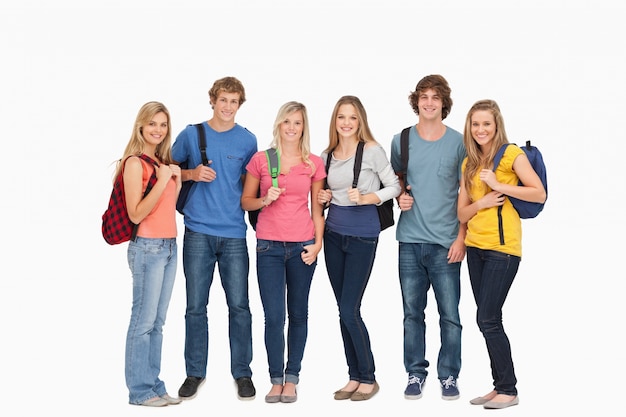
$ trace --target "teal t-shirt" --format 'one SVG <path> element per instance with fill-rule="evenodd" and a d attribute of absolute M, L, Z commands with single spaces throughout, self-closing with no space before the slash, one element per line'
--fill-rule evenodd
<path fill-rule="evenodd" d="M 458 236 L 459 226 L 457 211 L 458 190 L 462 164 L 466 154 L 461 133 L 447 126 L 445 134 L 437 141 L 426 141 L 420 137 L 414 125 L 410 130 L 409 139 L 409 158 L 407 174 L 407 182 L 411 187 L 414 203 L 411 210 L 401 212 L 396 229 L 396 238 L 399 242 L 440 244 L 448 249 Z M 391 163 L 394 171 L 401 172 L 400 139 L 400 132 L 393 137 L 391 145 Z"/>

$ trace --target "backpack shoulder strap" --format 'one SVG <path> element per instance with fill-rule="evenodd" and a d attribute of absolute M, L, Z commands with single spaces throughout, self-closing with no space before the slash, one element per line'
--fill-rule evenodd
<path fill-rule="evenodd" d="M 205 123 L 199 123 L 195 125 L 198 135 L 198 144 L 200 149 L 202 160 L 203 165 L 207 166 L 209 165 L 208 160 L 206 153 L 206 140 L 205 131 L 203 125 Z"/>
<path fill-rule="evenodd" d="M 279 154 L 277 149 L 273 148 L 268 148 L 265 152 L 268 164 L 269 173 L 272 179 L 272 184 L 274 187 L 278 187 L 278 176 L 280 172 L 280 159 Z"/>
<path fill-rule="evenodd" d="M 408 149 L 409 145 L 409 134 L 411 127 L 407 127 L 402 130 L 401 135 L 401 154 L 402 174 L 405 190 L 406 191 L 406 187 L 408 186 L 407 181 L 407 174 L 409 153 Z"/>
<path fill-rule="evenodd" d="M 493 165 L 493 171 L 495 172 L 499 164 L 501 159 L 503 156 L 506 149 L 509 144 L 505 142 L 501 147 L 496 154 L 494 158 Z"/>
<path fill-rule="evenodd" d="M 151 175 L 146 186 L 146 189 L 142 197 L 145 198 L 151 190 L 156 183 L 157 182 L 156 169 L 159 165 L 158 163 L 148 156 L 144 154 L 138 155 L 138 157 L 148 163 L 156 167 L 153 170 Z M 135 224 L 132 231 L 131 236 L 131 241 L 135 241 L 138 230 L 138 224 Z"/>
<path fill-rule="evenodd" d="M 359 175 L 360 173 L 362 161 L 363 151 L 365 143 L 361 141 L 359 141 L 356 151 L 353 172 L 354 175 L 353 180 L 352 187 L 355 188 L 357 187 Z"/>
<path fill-rule="evenodd" d="M 150 164 L 158 167 L 159 165 L 159 163 L 154 160 L 150 157 L 144 154 L 141 154 L 140 156 L 139 154 L 139 158 L 145 161 Z"/>
<path fill-rule="evenodd" d="M 157 181 L 156 173 L 156 169 L 154 169 L 149 180 L 144 193 L 144 197 L 146 196 Z M 152 165 L 156 167 L 160 166 L 159 165 L 158 163 L 148 156 L 144 154 L 140 154 L 139 158 Z"/>
<path fill-rule="evenodd" d="M 503 245 L 505 244 L 503 224 L 503 220 L 501 212 L 502 212 L 502 206 L 498 206 L 497 212 L 498 220 L 499 234 L 500 244 Z M 509 144 L 510 143 L 505 143 L 499 149 L 494 157 L 493 166 L 493 171 L 495 172 Z"/>
<path fill-rule="evenodd" d="M 326 176 L 324 180 L 324 189 L 328 189 L 329 187 L 328 188 L 327 178 L 329 170 L 332 157 L 332 153 L 334 149 L 332 150 L 331 150 L 327 153 L 326 166 L 325 165 L 326 172 Z"/>

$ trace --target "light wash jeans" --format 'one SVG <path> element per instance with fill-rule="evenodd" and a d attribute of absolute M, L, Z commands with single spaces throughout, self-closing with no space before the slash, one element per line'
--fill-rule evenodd
<path fill-rule="evenodd" d="M 138 237 L 135 242 L 129 241 L 127 257 L 133 280 L 133 298 L 130 322 L 127 333 L 125 356 L 125 373 L 126 383 L 129 390 L 129 403 L 140 404 L 150 398 L 163 395 L 167 392 L 164 382 L 159 378 L 161 363 L 161 355 L 163 335 L 162 331 L 173 289 L 177 267 L 177 244 L 175 238 L 165 239 L 146 238 Z"/>
<path fill-rule="evenodd" d="M 448 249 L 438 244 L 414 243 L 399 242 L 399 276 L 403 302 L 404 318 L 404 365 L 407 373 L 425 379 L 428 373 L 429 362 L 426 358 L 426 335 L 425 313 L 428 289 L 432 286 L 438 308 L 441 345 L 439 351 L 437 366 L 438 379 L 445 379 L 451 376 L 458 379 L 461 366 L 461 335 L 462 329 L 458 307 L 460 299 L 460 262 L 449 264 L 447 258 Z"/>
<path fill-rule="evenodd" d="M 265 315 L 265 343 L 269 367 L 270 383 L 277 385 L 287 382 L 298 384 L 300 371 L 308 333 L 308 303 L 311 284 L 317 261 L 310 265 L 305 264 L 301 257 L 304 246 L 313 244 L 314 240 L 303 242 L 282 242 L 258 239 L 256 248 L 258 285 Z M 287 363 L 285 368 L 285 328 L 286 316 L 288 316 L 287 347 Z"/>
<path fill-rule="evenodd" d="M 245 238 L 227 238 L 202 234 L 186 229 L 183 246 L 183 264 L 186 281 L 187 304 L 185 319 L 186 324 L 185 359 L 187 376 L 206 377 L 209 341 L 207 307 L 216 264 L 217 264 L 228 307 L 231 373 L 234 378 L 251 377 L 252 345 L 251 316 L 248 293 L 249 255 Z"/>

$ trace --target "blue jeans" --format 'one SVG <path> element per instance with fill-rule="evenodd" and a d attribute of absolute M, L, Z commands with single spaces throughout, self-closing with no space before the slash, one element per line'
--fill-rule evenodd
<path fill-rule="evenodd" d="M 167 393 L 164 383 L 159 377 L 160 372 L 163 335 L 162 331 L 173 289 L 177 267 L 177 244 L 175 238 L 166 239 L 144 238 L 138 237 L 135 242 L 129 241 L 127 257 L 133 280 L 133 297 L 130 322 L 127 332 L 125 354 L 125 378 L 129 393 L 129 403 L 140 404 L 146 400 Z"/>
<path fill-rule="evenodd" d="M 449 264 L 447 258 L 448 249 L 438 244 L 412 243 L 399 242 L 399 276 L 403 302 L 404 318 L 404 363 L 406 372 L 424 379 L 428 374 L 427 368 L 429 364 L 425 357 L 426 347 L 425 336 L 426 332 L 425 313 L 428 291 L 432 285 L 438 309 L 441 344 L 438 357 L 437 368 L 438 378 L 458 377 L 461 365 L 461 335 L 462 329 L 458 307 L 460 299 L 460 262 Z"/>
<path fill-rule="evenodd" d="M 361 237 L 341 235 L 326 228 L 324 236 L 324 250 L 326 266 L 330 281 L 338 305 L 341 332 L 350 380 L 372 385 L 375 381 L 375 365 L 368 332 L 360 312 L 361 302 L 370 277 L 374 261 L 379 237 Z"/>
<path fill-rule="evenodd" d="M 271 384 L 281 385 L 285 382 L 298 383 L 308 332 L 308 304 L 310 288 L 317 261 L 310 265 L 305 264 L 301 258 L 303 247 L 314 243 L 314 240 L 303 242 L 283 242 L 258 239 L 256 248 L 258 285 L 265 316 L 265 343 L 268 361 Z M 285 340 L 284 331 L 287 314 L 288 316 L 287 349 L 287 365 L 284 364 Z"/>
<path fill-rule="evenodd" d="M 252 349 L 251 314 L 249 306 L 248 289 L 249 257 L 245 238 L 226 238 L 199 233 L 186 229 L 184 237 L 183 254 L 183 264 L 186 281 L 187 304 L 185 318 L 186 325 L 185 358 L 187 376 L 206 377 L 209 338 L 208 327 L 207 306 L 216 263 L 218 264 L 219 273 L 228 308 L 231 373 L 234 379 L 253 376 L 250 366 L 252 358 Z"/>
<path fill-rule="evenodd" d="M 502 322 L 502 309 L 505 301 L 518 269 L 521 258 L 519 257 L 492 250 L 484 250 L 472 247 L 467 247 L 467 262 L 471 285 L 477 307 L 476 321 L 481 332 L 484 336 L 489 356 L 492 373 L 494 388 L 499 394 L 517 395 L 516 379 L 509 340 L 504 330 Z"/>

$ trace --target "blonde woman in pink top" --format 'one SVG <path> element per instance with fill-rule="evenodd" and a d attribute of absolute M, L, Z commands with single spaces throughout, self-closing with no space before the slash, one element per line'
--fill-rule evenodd
<path fill-rule="evenodd" d="M 177 257 L 175 205 L 181 186 L 180 168 L 172 160 L 171 153 L 170 114 L 166 107 L 158 102 L 147 102 L 139 110 L 130 139 L 117 170 L 123 170 L 123 179 L 127 211 L 132 222 L 139 225 L 136 238 L 129 242 L 127 257 L 133 280 L 132 285 L 133 292 L 131 316 L 126 338 L 125 375 L 130 404 L 148 406 L 164 406 L 181 403 L 180 399 L 169 396 L 164 383 L 159 377 L 161 361 L 162 331 L 173 288 L 177 266 Z M 144 198 L 144 192 L 154 170 L 157 179 L 149 193 Z M 142 154 L 149 157 L 154 163 L 147 162 L 137 156 Z"/>
<path fill-rule="evenodd" d="M 306 108 L 303 104 L 292 101 L 284 104 L 279 110 L 274 125 L 271 147 L 277 150 L 280 163 L 280 173 L 278 177 L 278 187 L 273 187 L 265 151 L 257 152 L 246 167 L 247 171 L 241 202 L 243 209 L 249 211 L 261 208 L 256 228 L 257 278 L 265 316 L 265 339 L 271 388 L 264 400 L 269 403 L 291 403 L 297 400 L 296 386 L 298 382 L 307 337 L 308 301 L 311 282 L 317 263 L 317 256 L 322 248 L 324 222 L 322 206 L 314 198 L 322 188 L 326 174 L 322 159 L 310 153 L 310 135 Z M 287 342 L 285 343 L 285 323 L 288 316 Z M 288 346 L 285 365 L 285 345 Z"/>

